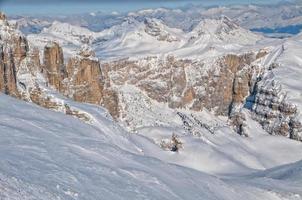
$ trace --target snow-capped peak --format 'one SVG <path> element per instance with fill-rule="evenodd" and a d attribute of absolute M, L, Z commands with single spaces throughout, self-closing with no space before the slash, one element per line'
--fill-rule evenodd
<path fill-rule="evenodd" d="M 151 18 L 153 19 L 147 18 L 144 20 L 145 28 L 145 32 L 152 36 L 156 37 L 158 40 L 163 41 L 173 42 L 174 41 L 178 41 L 181 40 L 177 37 L 175 32 L 177 32 L 176 29 L 172 29 L 163 24 L 163 22 L 157 19 Z"/>
<path fill-rule="evenodd" d="M 229 33 L 232 31 L 239 29 L 241 29 L 237 24 L 233 22 L 227 17 L 224 16 L 219 19 L 205 19 L 200 22 L 200 23 L 192 30 L 201 34 L 205 33 L 214 34 Z"/>
<path fill-rule="evenodd" d="M 50 33 L 49 32 L 57 34 L 72 35 L 92 35 L 92 31 L 89 30 L 85 28 L 77 26 L 72 25 L 67 23 L 63 23 L 58 21 L 54 21 L 50 27 L 43 30 L 44 34 L 46 32 Z"/>
<path fill-rule="evenodd" d="M 241 27 L 235 23 L 227 17 L 224 16 L 219 19 L 205 19 L 200 22 L 189 34 L 190 38 L 187 45 L 196 45 L 200 44 L 204 45 L 206 43 L 221 44 L 225 45 L 229 44 L 238 45 L 242 45 L 253 44 L 261 38 L 260 36 L 253 33 Z"/>

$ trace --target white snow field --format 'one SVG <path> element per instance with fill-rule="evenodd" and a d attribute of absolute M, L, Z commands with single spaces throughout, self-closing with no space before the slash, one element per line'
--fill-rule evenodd
<path fill-rule="evenodd" d="M 116 199 L 205 199 L 254 200 L 301 199 L 302 195 L 301 180 L 302 174 L 300 162 L 262 171 L 256 169 L 276 166 L 302 159 L 301 150 L 302 144 L 282 137 L 271 136 L 263 133 L 250 138 L 243 138 L 222 130 L 215 139 L 216 143 L 188 136 L 184 141 L 193 140 L 192 144 L 185 146 L 186 150 L 176 153 L 163 151 L 149 139 L 138 135 L 130 135 L 112 121 L 105 110 L 99 107 L 86 104 L 72 103 L 80 109 L 87 112 L 93 120 L 89 123 L 85 123 L 71 116 L 41 108 L 35 105 L 28 103 L 0 94 L 0 200 L 55 199 L 79 199 L 83 200 Z M 201 161 L 200 166 L 212 166 L 215 160 L 218 171 L 224 171 L 224 176 L 213 173 L 209 175 L 210 167 L 194 167 L 194 156 Z M 233 170 L 243 165 L 239 162 L 245 163 L 251 170 L 245 170 L 243 174 Z M 186 167 L 168 163 L 185 163 L 188 155 L 192 161 Z M 225 167 L 224 162 L 234 162 L 233 167 Z M 254 167 L 255 159 L 262 160 L 262 164 Z M 150 129 L 149 133 L 154 135 L 158 129 Z M 222 160 L 218 160 L 218 149 Z M 254 152 L 266 151 L 260 155 Z M 228 133 L 228 137 L 223 136 Z M 196 170 L 191 167 L 200 169 Z"/>

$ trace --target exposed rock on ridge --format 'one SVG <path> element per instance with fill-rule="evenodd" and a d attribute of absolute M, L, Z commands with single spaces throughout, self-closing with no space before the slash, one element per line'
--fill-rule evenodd
<path fill-rule="evenodd" d="M 284 136 L 289 137 L 296 140 L 302 140 L 302 125 L 298 118 L 299 111 L 295 105 L 287 101 L 287 95 L 282 89 L 282 85 L 278 82 L 272 79 L 273 74 L 270 72 L 260 81 L 256 84 L 255 90 L 252 96 L 248 100 L 248 104 L 252 105 L 251 110 L 255 113 L 254 118 L 259 121 L 263 128 L 271 134 Z"/>
<path fill-rule="evenodd" d="M 16 97 L 19 95 L 17 89 L 17 83 L 16 72 L 18 71 L 18 67 L 20 63 L 26 56 L 28 50 L 28 46 L 26 38 L 22 34 L 18 32 L 12 27 L 8 23 L 4 14 L 0 12 L 0 33 L 1 31 L 0 40 L 0 91 L 5 93 Z"/>

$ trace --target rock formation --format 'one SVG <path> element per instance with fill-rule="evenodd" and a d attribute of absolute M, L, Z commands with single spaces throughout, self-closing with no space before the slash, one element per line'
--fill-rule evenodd
<path fill-rule="evenodd" d="M 1 46 L 0 49 L 0 90 L 5 93 L 14 96 L 18 96 L 17 88 L 16 83 L 16 67 L 14 61 L 13 54 L 10 48 Z"/>
<path fill-rule="evenodd" d="M 72 98 L 77 101 L 90 103 L 95 104 L 100 104 L 102 100 L 103 96 L 103 92 L 102 77 L 99 60 L 95 58 L 93 53 L 88 51 L 83 50 L 76 57 L 70 58 L 66 68 L 67 72 L 67 76 L 66 81 L 68 83 L 67 90 L 65 92 L 69 93 Z"/>
<path fill-rule="evenodd" d="M 26 38 L 12 26 L 8 23 L 4 14 L 0 13 L 0 91 L 12 96 L 20 98 L 24 100 L 32 102 L 49 109 L 66 111 L 66 114 L 73 115 L 86 121 L 90 118 L 76 110 L 73 110 L 69 107 L 54 99 L 53 96 L 48 94 L 47 86 L 51 86 L 58 91 L 68 95 L 72 93 L 72 97 L 76 100 L 91 103 L 100 104 L 102 97 L 102 90 L 100 66 L 99 61 L 92 57 L 92 52 L 83 52 L 74 58 L 70 59 L 70 63 L 68 64 L 69 74 L 67 72 L 64 62 L 63 51 L 57 42 L 50 42 L 44 49 L 44 59 L 42 64 L 40 63 L 41 57 L 37 48 L 29 46 Z"/>
<path fill-rule="evenodd" d="M 299 111 L 296 106 L 292 103 L 288 102 L 286 92 L 282 91 L 282 87 L 280 83 L 271 78 L 273 73 L 268 73 L 263 79 L 258 82 L 253 93 L 249 99 L 248 97 L 248 104 L 252 105 L 251 110 L 255 113 L 254 118 L 262 125 L 265 130 L 271 134 L 284 136 L 289 137 L 296 140 L 302 140 L 302 125 L 298 118 Z"/>
<path fill-rule="evenodd" d="M 43 71 L 45 74 L 47 78 L 50 85 L 54 86 L 57 90 L 62 91 L 63 91 L 62 80 L 64 79 L 65 75 L 65 68 L 64 64 L 63 51 L 61 47 L 55 42 L 50 42 L 52 43 L 47 44 L 44 49 L 44 60 Z"/>
<path fill-rule="evenodd" d="M 0 39 L 1 39 L 0 44 L 0 90 L 5 93 L 16 97 L 19 95 L 17 89 L 17 83 L 16 72 L 21 61 L 26 57 L 26 53 L 28 49 L 28 45 L 26 39 L 23 35 L 18 32 L 14 30 L 14 28 L 9 25 L 4 14 L 0 12 L 0 34 L 1 32 Z"/>
<path fill-rule="evenodd" d="M 213 108 L 218 115 L 229 115 L 231 107 L 236 104 L 243 104 L 246 98 L 249 94 L 255 78 L 253 75 L 256 69 L 250 64 L 256 60 L 256 54 L 248 53 L 241 55 L 228 55 L 220 59 L 213 63 L 211 63 L 213 67 L 205 66 L 205 63 L 188 60 L 177 59 L 173 56 L 169 56 L 163 60 L 151 57 L 140 61 L 122 60 L 107 63 L 103 65 L 106 82 L 114 85 L 121 86 L 127 84 L 135 85 L 152 99 L 158 102 L 167 103 L 170 108 L 187 108 L 196 111 L 201 111 L 204 107 L 211 111 Z"/>

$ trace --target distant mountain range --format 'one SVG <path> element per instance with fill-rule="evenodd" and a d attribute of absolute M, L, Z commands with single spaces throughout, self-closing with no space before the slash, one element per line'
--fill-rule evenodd
<path fill-rule="evenodd" d="M 299 33 L 302 25 L 302 7 L 300 4 L 292 3 L 281 3 L 276 5 L 245 5 L 229 6 L 213 7 L 189 6 L 178 9 L 169 9 L 163 8 L 143 10 L 127 13 L 122 13 L 114 12 L 110 13 L 98 12 L 83 14 L 64 16 L 30 16 L 26 17 L 22 16 L 12 16 L 18 23 L 19 28 L 25 33 L 36 33 L 40 31 L 45 27 L 49 26 L 55 20 L 69 23 L 73 25 L 81 26 L 97 32 L 107 29 L 124 21 L 126 17 L 131 16 L 137 20 L 142 22 L 147 18 L 154 18 L 162 20 L 169 27 L 181 29 L 186 32 L 191 31 L 203 18 L 212 18 L 217 19 L 224 15 L 243 27 L 250 30 L 262 33 L 269 36 L 287 37 Z"/>

